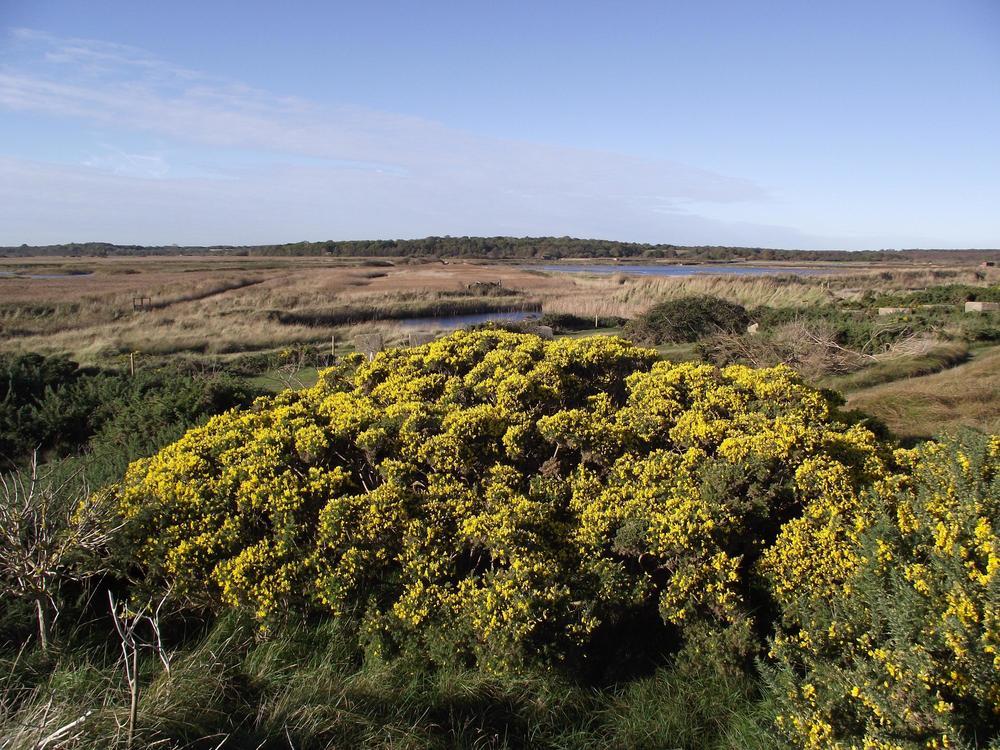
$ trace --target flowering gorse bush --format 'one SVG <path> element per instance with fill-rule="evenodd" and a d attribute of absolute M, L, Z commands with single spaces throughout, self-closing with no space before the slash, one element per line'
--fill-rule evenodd
<path fill-rule="evenodd" d="M 153 457 L 131 465 L 118 496 L 134 555 L 152 580 L 168 579 L 177 592 L 212 605 L 228 605 L 252 610 L 264 628 L 291 611 L 320 611 L 356 620 L 374 652 L 416 643 L 433 661 L 462 657 L 499 670 L 533 658 L 560 660 L 587 647 L 597 633 L 657 607 L 670 631 L 692 642 L 695 633 L 750 633 L 755 612 L 767 601 L 759 561 L 779 535 L 806 542 L 824 533 L 843 560 L 821 560 L 811 553 L 785 553 L 799 578 L 833 587 L 855 563 L 853 530 L 827 529 L 824 507 L 857 508 L 864 488 L 888 477 L 887 454 L 865 428 L 838 423 L 824 395 L 803 385 L 793 370 L 659 363 L 655 353 L 614 338 L 551 341 L 503 331 L 459 333 L 421 347 L 380 353 L 372 362 L 349 362 L 323 372 L 318 385 L 220 415 Z M 789 526 L 808 516 L 813 524 L 796 532 Z"/>
<path fill-rule="evenodd" d="M 773 641 L 775 693 L 785 706 L 778 723 L 798 746 L 813 748 L 937 748 L 953 746 L 983 747 L 1000 736 L 1000 454 L 1000 438 L 968 434 L 957 440 L 897 452 L 901 472 L 878 482 L 860 497 L 851 498 L 832 491 L 810 504 L 803 517 L 787 524 L 763 561 L 783 611 L 782 626 Z"/>

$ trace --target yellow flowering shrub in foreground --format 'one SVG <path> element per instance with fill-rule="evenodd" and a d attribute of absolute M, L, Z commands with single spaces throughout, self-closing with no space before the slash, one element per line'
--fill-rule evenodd
<path fill-rule="evenodd" d="M 558 660 L 585 653 L 590 642 L 652 609 L 660 609 L 663 642 L 697 632 L 749 632 L 764 590 L 757 564 L 786 523 L 802 516 L 803 507 L 856 507 L 863 488 L 887 477 L 886 455 L 868 430 L 834 421 L 827 400 L 788 368 L 754 369 L 659 362 L 655 353 L 612 337 L 554 341 L 501 331 L 461 332 L 421 347 L 383 352 L 371 362 L 354 362 L 326 370 L 317 385 L 218 416 L 153 457 L 131 465 L 117 495 L 135 557 L 153 581 L 165 580 L 190 599 L 251 610 L 265 626 L 291 611 L 320 611 L 357 621 L 371 649 L 385 651 L 416 643 L 433 660 L 462 658 L 500 669 L 530 659 Z M 834 531 L 830 542 L 842 559 L 830 570 L 805 549 L 795 571 L 808 578 L 837 580 L 850 565 L 851 532 Z"/>
<path fill-rule="evenodd" d="M 898 748 L 985 747 L 1000 737 L 1000 438 L 969 434 L 959 439 L 897 452 L 900 473 L 877 483 L 858 499 L 831 492 L 813 500 L 802 517 L 787 524 L 762 561 L 784 615 L 771 652 L 778 665 L 773 674 L 776 695 L 784 705 L 779 724 L 797 746 L 809 748 Z"/>
<path fill-rule="evenodd" d="M 499 671 L 537 660 L 585 668 L 621 653 L 659 654 L 680 648 L 704 668 L 727 668 L 758 655 L 780 710 L 775 722 L 794 746 L 817 748 L 984 747 L 1000 739 L 1000 439 L 973 435 L 894 452 L 863 427 L 838 421 L 824 395 L 804 385 L 792 370 L 661 363 L 654 353 L 612 337 L 548 342 L 530 335 L 482 331 L 456 334 L 424 346 L 380 353 L 371 363 L 356 360 L 322 372 L 319 384 L 218 416 L 154 456 L 131 465 L 114 498 L 125 523 L 124 549 L 152 586 L 166 585 L 192 602 L 251 611 L 265 629 L 292 613 L 327 613 L 354 625 L 372 654 L 418 653 L 435 664 L 457 661 Z M 662 625 L 642 631 L 652 614 Z"/>

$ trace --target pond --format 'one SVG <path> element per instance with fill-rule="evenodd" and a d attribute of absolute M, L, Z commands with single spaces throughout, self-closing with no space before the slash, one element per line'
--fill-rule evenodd
<path fill-rule="evenodd" d="M 445 315 L 437 317 L 426 317 L 402 319 L 395 322 L 406 328 L 424 328 L 457 329 L 493 321 L 519 321 L 537 319 L 541 314 L 536 311 L 516 311 L 514 312 L 499 312 L 451 315 Z"/>
<path fill-rule="evenodd" d="M 637 264 L 622 264 L 569 264 L 534 266 L 523 266 L 523 268 L 557 272 L 605 274 L 621 273 L 626 274 L 662 276 L 684 276 L 708 274 L 735 275 L 777 275 L 784 274 L 809 275 L 831 273 L 837 270 L 829 266 L 819 267 L 775 267 L 727 265 Z"/>

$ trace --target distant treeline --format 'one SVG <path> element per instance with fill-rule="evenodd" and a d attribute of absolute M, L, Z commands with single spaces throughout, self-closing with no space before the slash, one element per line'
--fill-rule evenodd
<path fill-rule="evenodd" d="M 676 259 L 682 261 L 834 261 L 953 260 L 985 260 L 1000 261 L 1000 250 L 946 250 L 928 249 L 849 251 L 822 251 L 788 250 L 754 247 L 704 246 L 634 243 L 564 237 L 457 237 L 445 236 L 406 240 L 322 241 L 250 246 L 162 246 L 120 245 L 98 242 L 37 246 L 0 247 L 0 254 L 10 257 L 55 256 L 119 256 L 209 254 L 255 256 L 409 257 L 451 257 L 554 260 L 568 258 Z"/>

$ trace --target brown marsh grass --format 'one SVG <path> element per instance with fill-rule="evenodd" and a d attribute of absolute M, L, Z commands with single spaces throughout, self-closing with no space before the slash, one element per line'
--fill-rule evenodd
<path fill-rule="evenodd" d="M 163 355 L 182 352 L 216 354 L 274 349 L 294 344 L 328 342 L 332 334 L 346 340 L 355 329 L 380 330 L 391 338 L 403 340 L 407 334 L 389 320 L 407 315 L 422 317 L 446 310 L 460 312 L 539 304 L 545 312 L 565 312 L 585 316 L 633 316 L 658 301 L 688 294 L 712 294 L 748 305 L 803 306 L 861 295 L 865 289 L 906 289 L 944 283 L 937 274 L 947 273 L 950 281 L 969 283 L 981 272 L 971 268 L 951 272 L 924 268 L 866 272 L 853 268 L 845 274 L 801 277 L 776 269 L 777 276 L 714 276 L 662 277 L 562 273 L 505 263 L 396 260 L 374 264 L 370 260 L 317 258 L 159 257 L 139 258 L 0 259 L 0 271 L 28 274 L 81 274 L 54 278 L 0 277 L 0 350 L 64 352 L 90 363 L 131 350 Z M 498 281 L 517 295 L 510 298 L 478 298 L 467 290 L 471 283 Z M 149 297 L 151 310 L 133 311 L 134 297 Z M 366 322 L 350 327 L 327 323 L 361 318 Z"/>
<path fill-rule="evenodd" d="M 633 317 L 659 301 L 697 294 L 706 294 L 723 298 L 746 306 L 801 307 L 860 298 L 867 290 L 888 291 L 916 290 L 947 283 L 982 285 L 1000 282 L 1000 268 L 968 268 L 960 269 L 903 269 L 863 271 L 853 267 L 846 272 L 807 276 L 783 273 L 777 268 L 775 276 L 703 275 L 669 277 L 631 276 L 623 274 L 589 275 L 585 278 L 575 278 L 573 287 L 545 298 L 545 312 L 578 314 L 585 317 L 602 316 Z"/>

